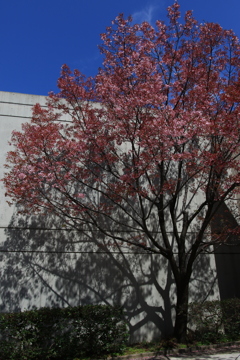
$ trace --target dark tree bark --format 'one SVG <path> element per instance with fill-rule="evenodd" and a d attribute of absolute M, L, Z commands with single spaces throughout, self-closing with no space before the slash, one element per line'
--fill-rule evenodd
<path fill-rule="evenodd" d="M 177 340 L 177 341 L 181 343 L 185 343 L 186 341 L 187 333 L 188 311 L 188 305 L 189 285 L 189 281 L 186 279 L 186 275 L 182 277 L 182 278 L 177 285 L 176 294 L 177 292 L 176 314 L 174 332 L 174 336 Z"/>

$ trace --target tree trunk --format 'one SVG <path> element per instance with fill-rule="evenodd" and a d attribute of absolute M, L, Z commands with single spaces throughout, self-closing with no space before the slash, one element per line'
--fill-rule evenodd
<path fill-rule="evenodd" d="M 174 330 L 174 336 L 177 340 L 177 341 L 181 343 L 185 343 L 186 342 L 187 330 L 188 308 L 188 297 L 189 283 L 186 279 L 182 279 L 184 280 L 177 283 L 177 295 L 176 314 Z"/>

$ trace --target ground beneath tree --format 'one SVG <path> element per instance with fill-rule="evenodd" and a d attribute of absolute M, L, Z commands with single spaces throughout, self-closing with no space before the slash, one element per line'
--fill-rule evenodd
<path fill-rule="evenodd" d="M 145 360 L 195 360 L 193 359 L 202 360 L 240 360 L 240 342 L 233 344 L 219 345 L 195 347 L 188 349 L 182 349 L 171 351 L 169 353 L 166 357 L 161 353 L 157 354 L 151 353 L 146 353 L 119 357 L 118 359 L 131 360 L 140 360 L 138 359 Z"/>

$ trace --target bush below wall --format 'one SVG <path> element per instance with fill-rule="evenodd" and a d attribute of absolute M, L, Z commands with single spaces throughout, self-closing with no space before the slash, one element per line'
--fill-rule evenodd
<path fill-rule="evenodd" d="M 17 313 L 6 313 L 0 314 L 0 359 L 9 360 L 71 360 L 81 358 L 105 358 L 109 355 L 121 354 L 125 347 L 128 336 L 126 325 L 122 317 L 122 310 L 119 308 L 101 305 L 89 306 L 70 307 L 62 309 L 58 308 L 45 308 Z M 189 311 L 189 342 L 213 343 L 236 340 L 240 340 L 240 299 L 230 299 L 222 301 L 207 301 L 203 303 L 191 303 Z"/>
<path fill-rule="evenodd" d="M 215 343 L 223 341 L 234 341 L 240 339 L 240 298 L 235 298 L 221 301 L 207 301 L 203 303 L 191 303 L 189 309 L 189 339 L 192 341 L 199 341 L 203 343 Z"/>
<path fill-rule="evenodd" d="M 0 315 L 0 359 L 8 360 L 39 359 L 58 359 L 71 360 L 78 357 L 104 357 L 122 352 L 127 340 L 127 333 L 126 326 L 122 319 L 122 312 L 120 308 L 99 305 L 95 306 L 88 305 L 61 309 L 57 308 L 52 309 L 44 308 L 38 310 L 26 311 L 18 313 L 7 313 Z"/>

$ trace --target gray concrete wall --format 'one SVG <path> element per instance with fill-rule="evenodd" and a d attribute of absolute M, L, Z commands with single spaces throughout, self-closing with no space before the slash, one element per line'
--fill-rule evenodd
<path fill-rule="evenodd" d="M 66 230 L 52 214 L 44 217 L 36 216 L 23 216 L 17 214 L 16 208 L 8 206 L 4 195 L 5 190 L 1 182 L 0 189 L 0 303 L 0 311 L 15 311 L 37 307 L 50 306 L 63 306 L 94 303 L 119 304 L 123 305 L 128 317 L 132 340 L 149 340 L 162 334 L 170 333 L 173 326 L 174 309 L 173 304 L 175 299 L 173 278 L 165 260 L 157 255 L 144 255 L 139 252 L 133 253 L 125 250 L 121 252 L 115 248 L 102 247 L 100 254 L 96 243 L 101 240 L 100 236 L 97 232 L 90 234 Z M 45 104 L 45 97 L 41 96 L 12 93 L 0 92 L 1 149 L 0 154 L 0 177 L 3 177 L 6 153 L 10 150 L 9 142 L 12 130 L 20 130 L 22 123 L 30 120 L 32 107 L 35 103 Z M 215 259 L 213 255 L 202 255 L 196 264 L 191 285 L 191 300 L 201 300 L 219 297 L 216 275 Z"/>

